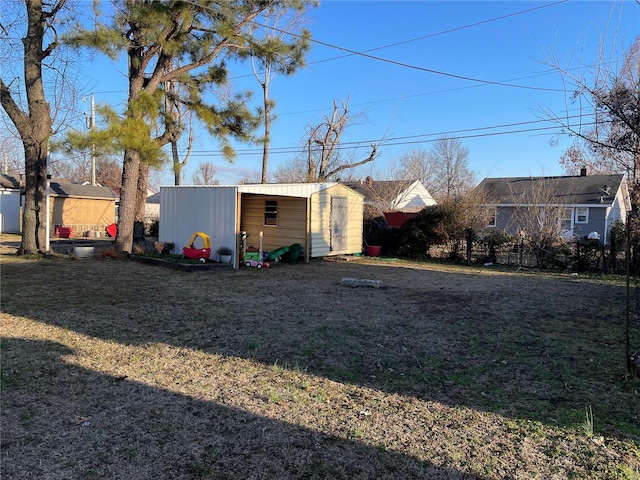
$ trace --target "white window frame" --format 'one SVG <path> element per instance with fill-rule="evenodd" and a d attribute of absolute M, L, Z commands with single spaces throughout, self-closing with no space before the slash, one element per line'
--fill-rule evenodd
<path fill-rule="evenodd" d="M 575 210 L 575 223 L 578 224 L 585 224 L 589 223 L 589 207 L 576 207 Z M 583 221 L 579 218 L 584 217 Z"/>
<path fill-rule="evenodd" d="M 561 231 L 563 235 L 572 234 L 574 226 L 573 224 L 574 214 L 574 209 L 570 208 L 565 208 L 561 210 L 560 223 Z"/>
<path fill-rule="evenodd" d="M 487 219 L 487 226 L 490 227 L 496 227 L 497 225 L 497 207 L 493 206 L 495 207 L 488 207 L 486 211 Z"/>

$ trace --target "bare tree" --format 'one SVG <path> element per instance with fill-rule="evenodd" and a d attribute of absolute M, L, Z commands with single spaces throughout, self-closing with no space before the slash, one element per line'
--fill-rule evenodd
<path fill-rule="evenodd" d="M 301 157 L 295 157 L 283 162 L 273 174 L 273 178 L 276 183 L 306 183 L 308 180 L 308 165 L 306 160 Z"/>
<path fill-rule="evenodd" d="M 91 168 L 91 161 L 87 154 L 86 153 L 60 158 L 54 158 L 50 161 L 49 168 L 49 173 L 54 177 L 63 178 L 73 182 L 81 183 L 90 181 L 92 177 Z M 121 162 L 112 156 L 104 155 L 100 155 L 95 159 L 96 171 L 96 180 L 100 185 L 114 187 L 120 187 L 122 168 Z"/>
<path fill-rule="evenodd" d="M 250 172 L 252 173 L 247 173 L 241 177 L 238 181 L 239 184 L 257 184 L 262 183 L 262 178 L 260 172 Z M 286 182 L 280 182 L 283 183 L 288 183 Z"/>
<path fill-rule="evenodd" d="M 45 187 L 47 175 L 47 160 L 50 138 L 54 132 L 53 127 L 54 121 L 52 109 L 45 88 L 45 79 L 50 72 L 58 81 L 64 80 L 65 63 L 53 55 L 59 48 L 58 29 L 67 4 L 66 0 L 46 2 L 42 0 L 24 0 L 24 11 L 7 12 L 3 10 L 3 21 L 8 20 L 3 27 L 12 31 L 6 38 L 11 39 L 22 35 L 23 70 L 16 78 L 11 77 L 10 69 L 4 67 L 0 79 L 0 103 L 18 132 L 24 148 L 25 170 L 25 202 L 23 212 L 23 229 L 22 242 L 19 252 L 24 253 L 34 253 L 44 248 L 46 240 L 46 230 Z M 9 45 L 11 53 L 15 53 L 18 45 Z M 48 70 L 55 61 L 57 66 Z M 5 14 L 13 16 L 5 19 Z M 9 5 L 21 5 L 16 2 Z"/>
<path fill-rule="evenodd" d="M 204 162 L 199 164 L 197 171 L 193 174 L 193 181 L 195 185 L 218 185 L 219 181 L 215 178 L 216 172 L 216 168 L 212 163 L 208 162 Z"/>
<path fill-rule="evenodd" d="M 462 196 L 466 195 L 473 187 L 475 183 L 475 173 L 469 168 L 468 163 L 469 152 L 459 139 L 443 137 L 433 144 L 431 152 L 432 160 L 435 164 L 435 175 L 436 181 L 434 185 L 432 194 L 441 199 L 445 199 Z"/>
<path fill-rule="evenodd" d="M 430 152 L 423 149 L 414 149 L 409 152 L 405 153 L 400 157 L 399 164 L 398 178 L 409 179 L 418 179 L 432 195 L 437 190 L 438 180 L 437 176 L 438 172 L 438 166 L 433 156 Z"/>
<path fill-rule="evenodd" d="M 4 136 L 0 140 L 0 160 L 2 163 L 2 173 L 17 176 L 21 174 L 24 170 L 24 160 L 22 148 L 18 139 L 14 136 L 9 134 L 10 135 Z"/>
<path fill-rule="evenodd" d="M 601 48 L 598 60 L 587 62 L 580 58 L 580 65 L 562 65 L 557 57 L 552 57 L 546 62 L 559 72 L 567 87 L 566 108 L 564 112 L 554 112 L 544 108 L 542 113 L 562 127 L 564 131 L 578 140 L 585 148 L 574 145 L 573 150 L 564 158 L 565 164 L 571 164 L 576 160 L 590 166 L 595 171 L 605 171 L 626 172 L 632 181 L 638 181 L 640 165 L 640 37 L 638 37 L 626 54 L 621 68 L 617 70 L 619 63 L 615 58 L 604 58 L 605 48 Z M 576 155 L 577 151 L 581 151 L 581 155 Z"/>
<path fill-rule="evenodd" d="M 543 267 L 545 258 L 552 248 L 557 247 L 566 243 L 566 237 L 570 229 L 572 210 L 559 203 L 555 197 L 558 190 L 553 177 L 531 178 L 528 183 L 531 188 L 521 191 L 512 191 L 511 195 L 514 207 L 511 229 L 516 231 L 525 245 L 535 252 L 538 267 Z"/>
<path fill-rule="evenodd" d="M 431 194 L 440 202 L 452 197 L 461 197 L 467 195 L 475 185 L 477 175 L 469 167 L 468 162 L 469 152 L 467 148 L 463 146 L 460 140 L 446 137 L 442 137 L 432 145 L 430 150 L 415 149 L 403 155 L 400 159 L 399 174 L 401 178 L 410 179 L 419 179 Z"/>
<path fill-rule="evenodd" d="M 342 136 L 357 118 L 349 112 L 349 98 L 339 104 L 334 100 L 332 115 L 325 117 L 321 123 L 310 128 L 307 138 L 307 182 L 325 182 L 332 178 L 336 178 L 339 173 L 373 162 L 379 154 L 378 149 L 383 140 L 370 145 L 370 149 L 367 155 L 356 160 L 347 159 L 348 153 L 341 148 Z"/>

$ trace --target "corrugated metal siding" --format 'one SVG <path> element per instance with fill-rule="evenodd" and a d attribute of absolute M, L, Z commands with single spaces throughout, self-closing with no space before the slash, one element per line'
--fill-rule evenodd
<path fill-rule="evenodd" d="M 159 240 L 163 242 L 171 242 L 175 244 L 175 252 L 180 253 L 192 234 L 196 232 L 202 232 L 210 236 L 213 259 L 218 246 L 226 246 L 235 251 L 236 239 L 236 187 L 161 187 L 160 208 Z"/>
<path fill-rule="evenodd" d="M 0 190 L 0 233 L 18 233 L 20 229 L 20 195 L 19 191 L 9 190 Z"/>

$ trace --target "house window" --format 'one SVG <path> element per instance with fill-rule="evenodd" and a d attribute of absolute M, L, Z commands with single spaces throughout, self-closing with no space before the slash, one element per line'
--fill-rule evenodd
<path fill-rule="evenodd" d="M 489 207 L 486 212 L 487 218 L 487 225 L 490 227 L 496 227 L 497 223 L 497 207 Z"/>
<path fill-rule="evenodd" d="M 264 226 L 278 226 L 278 201 L 265 201 L 264 220 Z"/>
<path fill-rule="evenodd" d="M 573 213 L 572 209 L 568 208 L 564 208 L 561 212 L 560 223 L 561 232 L 563 236 L 571 236 L 573 233 L 572 219 Z"/>
<path fill-rule="evenodd" d="M 574 211 L 576 212 L 575 216 L 576 220 L 576 223 L 588 223 L 588 218 L 589 208 L 587 207 L 579 207 Z"/>

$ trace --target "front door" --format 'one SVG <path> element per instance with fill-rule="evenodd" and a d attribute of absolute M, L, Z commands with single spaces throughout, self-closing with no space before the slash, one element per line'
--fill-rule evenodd
<path fill-rule="evenodd" d="M 330 225 L 331 231 L 331 251 L 346 251 L 348 247 L 348 236 L 347 232 L 348 226 L 348 199 L 345 197 L 332 197 L 331 200 Z"/>

